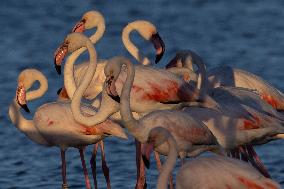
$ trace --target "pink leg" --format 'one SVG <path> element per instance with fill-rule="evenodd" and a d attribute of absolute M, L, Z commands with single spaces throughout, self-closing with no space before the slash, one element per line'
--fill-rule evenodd
<path fill-rule="evenodd" d="M 154 151 L 154 156 L 157 164 L 157 168 L 159 172 L 160 174 L 162 170 L 162 165 L 159 154 L 158 153 Z M 170 189 L 174 189 L 173 182 L 173 178 L 171 173 L 170 178 Z"/>
<path fill-rule="evenodd" d="M 109 169 L 106 163 L 104 149 L 104 144 L 102 140 L 99 142 L 101 150 L 102 167 L 102 168 L 106 181 L 107 185 L 107 189 L 111 189 L 110 178 L 109 173 Z"/>
<path fill-rule="evenodd" d="M 61 150 L 61 154 L 62 166 L 62 181 L 63 181 L 62 185 L 62 189 L 66 189 L 68 188 L 67 184 L 66 173 L 66 165 L 65 154 L 65 150 Z"/>
<path fill-rule="evenodd" d="M 154 156 L 157 164 L 157 168 L 159 172 L 160 173 L 162 169 L 162 165 L 159 154 L 158 153 L 154 151 Z"/>
<path fill-rule="evenodd" d="M 252 145 L 246 145 L 248 152 L 251 157 L 253 157 L 253 161 L 251 162 L 255 168 L 257 168 L 265 177 L 270 178 L 271 178 L 271 177 L 264 165 L 255 151 Z"/>
<path fill-rule="evenodd" d="M 94 147 L 92 155 L 90 162 L 92 170 L 93 179 L 94 181 L 94 185 L 95 189 L 98 189 L 97 185 L 96 172 L 96 156 L 98 148 L 98 144 L 95 144 Z"/>
<path fill-rule="evenodd" d="M 137 173 L 137 182 L 135 188 L 136 189 L 145 189 L 147 187 L 145 175 L 145 167 L 144 163 L 142 159 L 141 147 L 141 143 L 135 139 L 136 149 L 136 157 Z"/>
<path fill-rule="evenodd" d="M 88 175 L 88 173 L 84 157 L 84 152 L 83 148 L 80 148 L 79 151 L 82 164 L 84 174 L 86 186 L 87 189 L 91 189 L 91 186 L 90 181 Z"/>

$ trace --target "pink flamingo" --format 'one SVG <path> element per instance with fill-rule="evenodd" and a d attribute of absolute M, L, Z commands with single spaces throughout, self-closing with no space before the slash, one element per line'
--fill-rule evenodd
<path fill-rule="evenodd" d="M 205 70 L 205 67 L 200 57 L 193 53 L 189 54 L 187 51 L 183 56 L 187 57 L 188 61 L 182 60 L 184 62 L 190 62 L 194 61 L 198 62 L 198 65 L 202 67 L 203 64 L 203 69 L 199 69 L 201 73 L 201 84 L 197 87 L 201 87 L 201 97 L 203 94 L 207 94 L 210 96 L 222 107 L 221 110 L 226 116 L 237 118 L 246 119 L 247 124 L 251 123 L 254 125 L 258 125 L 257 127 L 258 129 L 260 124 L 267 126 L 271 125 L 260 118 L 264 116 L 272 117 L 268 119 L 278 119 L 279 124 L 283 124 L 284 118 L 282 114 L 278 112 L 271 106 L 260 98 L 256 93 L 251 90 L 243 88 L 228 87 L 208 88 L 208 83 Z M 247 143 L 244 147 L 249 153 L 248 156 L 249 157 L 253 155 L 254 160 L 250 162 L 255 165 L 264 175 L 269 177 L 268 173 L 265 169 L 259 158 L 250 144 Z M 278 135 L 278 138 L 284 137 L 282 135 Z M 209 117 L 214 120 L 214 115 L 213 117 Z M 245 152 L 243 148 L 241 152 Z M 205 113 L 207 116 L 211 115 Z M 188 64 L 191 65 L 191 63 Z"/>
<path fill-rule="evenodd" d="M 260 77 L 256 75 L 246 71 L 240 69 L 234 68 L 227 66 L 223 66 L 221 67 L 217 67 L 209 71 L 208 72 L 208 88 L 215 88 L 221 86 L 226 86 L 241 87 L 249 89 L 255 90 L 260 97 L 276 109 L 283 111 L 284 109 L 284 94 L 278 90 L 266 81 Z M 189 75 L 185 74 L 185 78 L 190 78 L 196 81 L 196 76 L 192 72 L 193 68 L 192 63 L 196 61 L 197 62 L 203 62 L 201 58 L 195 53 L 189 50 L 181 51 L 167 64 L 166 68 L 187 68 L 190 70 Z"/>
<path fill-rule="evenodd" d="M 84 170 L 87 187 L 90 188 L 90 183 L 88 178 L 83 155 L 83 147 L 90 144 L 94 144 L 100 141 L 107 136 L 111 135 L 123 138 L 127 138 L 122 128 L 117 124 L 109 120 L 90 128 L 78 123 L 73 119 L 71 114 L 70 103 L 60 102 L 49 103 L 40 107 L 35 114 L 33 120 L 26 120 L 20 113 L 18 104 L 22 106 L 24 109 L 28 110 L 26 103 L 26 99 L 29 101 L 41 97 L 47 89 L 47 80 L 41 73 L 35 70 L 28 70 L 19 75 L 19 85 L 16 99 L 14 100 L 9 109 L 9 114 L 13 123 L 32 140 L 40 144 L 50 146 L 59 146 L 61 150 L 62 160 L 62 165 L 63 187 L 67 188 L 65 157 L 65 150 L 69 147 L 75 147 L 80 149 L 80 154 Z M 73 50 L 77 48 L 76 46 L 84 45 L 90 48 L 92 47 L 91 42 L 82 36 L 70 35 L 67 39 L 72 45 Z M 31 92 L 25 93 L 37 79 L 41 84 L 40 89 Z M 96 55 L 93 47 L 92 57 L 92 61 L 95 61 Z M 91 111 L 86 107 L 82 107 L 87 114 Z M 81 41 L 81 45 L 77 41 Z"/>
<path fill-rule="evenodd" d="M 201 189 L 217 188 L 221 189 L 225 188 L 236 189 L 246 189 L 257 188 L 262 189 L 266 188 L 273 189 L 279 189 L 280 185 L 274 181 L 263 176 L 256 170 L 248 164 L 238 160 L 216 155 L 215 156 L 196 158 L 185 163 L 178 172 L 176 180 L 176 188 L 179 189 Z M 178 155 L 179 147 L 178 143 L 180 139 L 177 140 L 168 130 L 160 127 L 154 127 L 149 133 L 147 140 L 147 144 L 145 144 L 145 149 L 152 149 L 157 150 L 160 148 L 166 148 L 167 159 L 158 178 L 156 189 L 167 189 L 167 182 L 175 166 Z M 151 152 L 148 150 L 144 151 L 144 155 Z"/>

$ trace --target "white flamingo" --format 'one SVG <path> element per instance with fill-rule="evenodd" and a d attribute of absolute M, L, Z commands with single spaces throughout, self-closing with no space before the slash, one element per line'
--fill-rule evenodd
<path fill-rule="evenodd" d="M 260 97 L 276 109 L 284 111 L 284 94 L 278 90 L 266 81 L 260 77 L 252 73 L 240 69 L 234 68 L 227 66 L 221 66 L 208 71 L 207 76 L 208 74 L 208 88 L 215 88 L 221 86 L 227 86 L 240 87 L 255 90 Z M 193 67 L 193 62 L 201 62 L 202 64 L 202 59 L 195 53 L 189 50 L 179 52 L 171 61 L 170 61 L 166 67 L 171 69 L 178 68 L 187 68 L 190 70 L 189 75 L 185 74 L 185 78 L 189 78 L 196 81 L 196 76 L 192 73 Z"/>
<path fill-rule="evenodd" d="M 274 181 L 263 176 L 256 170 L 248 164 L 235 159 L 215 155 L 215 156 L 196 158 L 185 163 L 178 172 L 176 180 L 176 188 L 179 189 L 207 189 L 211 188 L 226 189 L 236 189 L 267 188 L 276 189 L 280 188 L 280 185 Z M 159 176 L 156 187 L 158 189 L 167 189 L 167 183 L 171 173 L 175 166 L 179 149 L 178 142 L 171 132 L 161 127 L 157 127 L 150 130 L 146 145 L 157 150 L 163 145 L 167 149 L 167 159 L 162 168 L 162 171 Z"/>
<path fill-rule="evenodd" d="M 75 147 L 80 148 L 80 153 L 82 160 L 82 164 L 84 168 L 84 172 L 86 177 L 86 183 L 89 189 L 90 188 L 89 181 L 87 178 L 87 174 L 83 157 L 83 147 L 90 144 L 95 144 L 107 136 L 111 135 L 123 138 L 127 138 L 122 128 L 117 124 L 109 120 L 108 120 L 92 128 L 90 128 L 78 123 L 73 119 L 71 114 L 70 103 L 59 102 L 49 103 L 40 107 L 35 114 L 33 120 L 27 120 L 20 114 L 18 104 L 22 105 L 27 111 L 27 107 L 25 104 L 26 99 L 29 101 L 41 97 L 47 89 L 47 80 L 41 73 L 35 70 L 28 70 L 19 75 L 19 85 L 17 95 L 9 109 L 9 114 L 12 121 L 15 125 L 31 139 L 37 143 L 49 146 L 59 146 L 61 150 L 62 160 L 62 165 L 63 186 L 67 187 L 66 177 L 65 154 L 65 150 L 69 147 Z M 77 37 L 75 33 L 75 37 L 71 35 L 66 39 L 72 44 L 73 50 L 83 45 L 93 48 L 89 40 L 81 36 Z M 25 91 L 29 89 L 37 79 L 42 84 L 39 90 L 29 92 L 25 96 Z M 94 47 L 93 49 L 91 61 L 95 61 L 96 57 Z M 83 107 L 85 113 L 91 110 L 89 108 Z M 81 41 L 81 45 L 77 42 L 73 45 L 76 40 Z"/>
<path fill-rule="evenodd" d="M 263 126 L 267 127 L 271 127 L 272 131 L 276 131 L 274 125 L 266 121 L 269 120 L 276 120 L 278 127 L 282 128 L 284 118 L 282 114 L 278 112 L 271 106 L 260 98 L 256 93 L 251 90 L 243 88 L 228 87 L 208 88 L 208 81 L 206 76 L 205 67 L 200 57 L 194 53 L 185 51 L 176 57 L 182 57 L 187 58 L 180 61 L 182 62 L 176 61 L 179 63 L 184 62 L 191 66 L 193 61 L 198 62 L 198 65 L 202 67 L 203 64 L 203 69 L 199 69 L 201 72 L 202 83 L 200 87 L 201 87 L 201 95 L 206 94 L 210 96 L 218 103 L 221 108 L 223 115 L 229 118 L 234 118 L 244 120 L 248 129 L 262 128 Z M 254 160 L 249 161 L 257 167 L 264 175 L 269 177 L 268 173 L 250 144 L 247 142 L 245 147 L 250 152 L 249 156 L 254 155 Z M 202 115 L 196 115 L 195 118 L 205 117 L 211 120 L 219 120 L 211 114 L 207 112 L 203 109 Z M 279 138 L 284 138 L 281 134 L 276 137 Z M 218 121 L 213 123 L 218 124 Z M 264 116 L 267 119 L 263 119 Z"/>

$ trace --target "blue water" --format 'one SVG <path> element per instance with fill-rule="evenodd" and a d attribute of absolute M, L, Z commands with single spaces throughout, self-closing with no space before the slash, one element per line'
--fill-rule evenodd
<path fill-rule="evenodd" d="M 227 64 L 236 67 L 245 69 L 259 75 L 271 83 L 280 90 L 284 91 L 284 65 L 284 2 L 280 0 L 249 1 L 203 0 L 181 0 L 177 1 L 163 0 L 156 1 L 150 0 L 130 1 L 102 1 L 92 0 L 80 1 L 70 0 L 66 1 L 52 0 L 47 1 L 31 0 L 27 1 L 11 0 L 1 0 L 0 5 L 0 98 L 1 113 L 0 118 L 0 189 L 19 188 L 23 189 L 38 188 L 46 189 L 53 188 L 61 188 L 60 155 L 58 148 L 48 148 L 37 145 L 30 141 L 11 124 L 7 116 L 8 106 L 15 94 L 17 76 L 24 68 L 36 68 L 43 72 L 49 79 L 49 91 L 42 99 L 30 103 L 30 107 L 33 113 L 39 105 L 56 100 L 56 90 L 62 85 L 62 77 L 58 77 L 53 66 L 53 52 L 85 11 L 93 9 L 99 10 L 105 17 L 107 29 L 103 39 L 97 45 L 98 54 L 100 58 L 107 58 L 117 55 L 129 56 L 123 47 L 120 36 L 122 28 L 129 22 L 138 19 L 145 19 L 154 23 L 165 42 L 167 51 L 162 61 L 161 67 L 180 49 L 191 49 L 199 53 L 208 65 L 209 69 L 215 66 Z M 112 188 L 134 188 L 136 175 L 133 139 L 122 141 L 112 138 L 107 138 L 106 146 L 107 161 L 110 169 Z M 284 186 L 284 141 L 275 141 L 268 144 L 257 147 L 257 151 L 271 173 L 272 177 Z M 67 166 L 68 180 L 70 188 L 84 188 L 84 182 L 78 153 L 76 149 L 71 149 L 67 151 L 68 168 Z M 132 38 L 142 51 L 154 60 L 154 50 L 150 44 L 133 34 Z M 148 188 L 154 188 L 158 176 L 154 165 L 151 169 L 147 171 Z M 105 182 L 99 165 L 98 172 L 98 181 L 100 188 L 105 188 Z M 91 148 L 88 146 L 87 161 L 89 161 Z"/>

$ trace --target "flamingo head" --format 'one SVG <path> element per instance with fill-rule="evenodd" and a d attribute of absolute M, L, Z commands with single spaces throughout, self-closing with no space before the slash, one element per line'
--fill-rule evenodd
<path fill-rule="evenodd" d="M 20 81 L 19 83 L 18 81 L 18 86 L 16 92 L 16 100 L 19 106 L 23 108 L 26 112 L 30 113 L 30 111 L 27 105 L 26 100 L 26 92 L 25 88 L 24 83 Z"/>
<path fill-rule="evenodd" d="M 83 47 L 83 43 L 84 45 L 88 39 L 89 40 L 87 37 L 79 33 L 72 33 L 68 35 L 67 36 L 64 41 L 58 48 L 55 52 L 54 55 L 54 64 L 57 71 L 60 76 L 61 73 L 61 65 L 67 53 L 71 53 L 80 48 Z"/>
<path fill-rule="evenodd" d="M 70 99 L 65 88 L 66 87 L 63 87 L 57 90 L 58 99 L 63 101 L 66 100 L 70 100 Z"/>
<path fill-rule="evenodd" d="M 145 166 L 148 168 L 150 167 L 150 156 L 152 152 L 154 149 L 162 144 L 167 141 L 167 140 L 170 135 L 169 131 L 161 127 L 155 127 L 149 132 L 147 141 L 142 147 L 142 155 Z"/>
<path fill-rule="evenodd" d="M 72 32 L 77 32 L 81 33 L 85 31 L 87 29 L 91 29 L 95 27 L 97 27 L 103 22 L 104 24 L 104 20 L 103 15 L 96 11 L 89 11 L 85 13 L 80 21 L 73 27 Z"/>
<path fill-rule="evenodd" d="M 176 56 L 172 59 L 171 60 L 166 66 L 167 69 L 170 68 L 174 67 L 181 68 L 183 67 L 186 68 L 193 70 L 193 64 L 200 63 L 198 64 L 203 64 L 203 60 L 202 59 L 199 55 L 194 52 L 190 50 L 184 50 L 176 53 Z"/>
<path fill-rule="evenodd" d="M 147 21 L 142 20 L 138 20 L 129 24 L 130 27 L 138 31 L 141 36 L 146 40 L 150 40 L 153 44 L 155 49 L 156 49 L 156 56 L 155 63 L 158 63 L 162 57 L 165 51 L 165 45 L 162 39 L 159 35 L 155 26 L 151 23 Z"/>
<path fill-rule="evenodd" d="M 118 77 L 121 70 L 121 65 L 118 64 L 118 61 L 117 63 L 114 57 L 113 59 L 109 60 L 108 64 L 106 65 L 104 70 L 106 78 L 105 82 L 107 94 L 114 100 L 119 103 L 120 103 L 120 98 L 116 90 L 116 88 L 115 83 Z"/>

